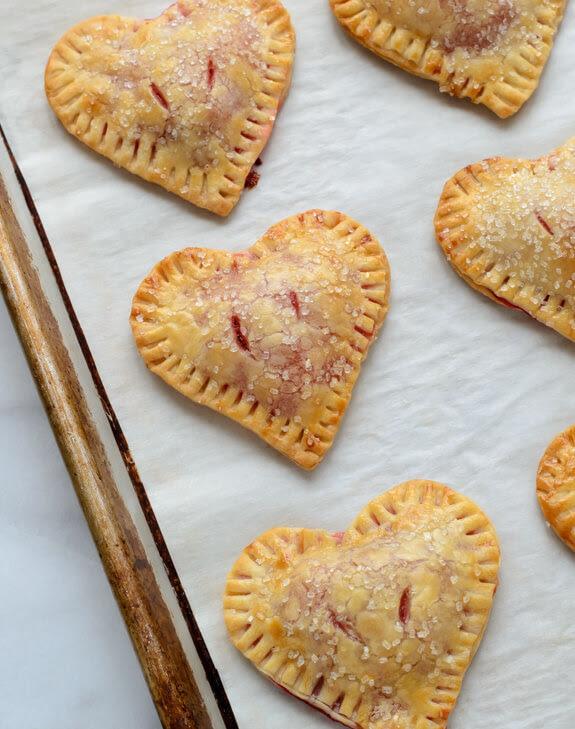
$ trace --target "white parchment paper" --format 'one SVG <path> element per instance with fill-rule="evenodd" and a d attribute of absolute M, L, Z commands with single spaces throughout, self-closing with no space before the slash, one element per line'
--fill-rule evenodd
<path fill-rule="evenodd" d="M 468 288 L 449 267 L 434 240 L 432 218 L 444 181 L 461 166 L 491 155 L 538 156 L 575 135 L 575 8 L 569 9 L 538 92 L 516 118 L 503 122 L 485 110 L 440 95 L 434 84 L 413 78 L 361 49 L 338 28 L 326 0 L 285 0 L 296 28 L 298 49 L 292 90 L 264 155 L 259 187 L 247 192 L 231 216 L 223 221 L 119 170 L 68 136 L 51 112 L 43 94 L 43 68 L 52 45 L 69 26 L 86 17 L 109 12 L 152 18 L 164 9 L 161 0 L 35 0 L 0 0 L 0 117 L 34 195 L 72 299 L 214 661 L 220 671 L 242 729 L 322 728 L 329 722 L 269 684 L 228 644 L 221 612 L 221 595 L 227 571 L 242 548 L 261 532 L 277 524 L 343 530 L 358 510 L 378 493 L 406 479 L 424 477 L 448 483 L 474 499 L 491 516 L 499 532 L 503 553 L 502 580 L 485 640 L 469 672 L 450 725 L 452 729 L 570 729 L 574 726 L 575 624 L 575 558 L 546 527 L 536 504 L 534 482 L 538 460 L 552 437 L 575 420 L 575 346 L 521 314 L 498 307 Z M 135 287 L 156 261 L 173 250 L 193 244 L 240 249 L 253 243 L 273 222 L 311 207 L 338 208 L 363 222 L 382 241 L 391 262 L 393 290 L 389 317 L 366 363 L 334 447 L 322 465 L 312 474 L 304 473 L 239 426 L 186 400 L 147 372 L 132 343 L 127 317 Z"/>

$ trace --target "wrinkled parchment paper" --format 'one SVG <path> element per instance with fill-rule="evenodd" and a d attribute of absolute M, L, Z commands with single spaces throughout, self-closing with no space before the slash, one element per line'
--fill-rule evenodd
<path fill-rule="evenodd" d="M 538 460 L 552 437 L 575 420 L 575 346 L 520 313 L 498 307 L 468 288 L 447 265 L 433 237 L 432 216 L 444 181 L 462 165 L 493 155 L 538 156 L 575 134 L 575 8 L 570 7 L 538 92 L 516 118 L 502 122 L 485 110 L 440 95 L 435 85 L 411 77 L 363 50 L 339 29 L 325 0 L 285 0 L 297 31 L 298 50 L 292 90 L 264 155 L 259 186 L 246 194 L 228 220 L 220 220 L 112 166 L 69 136 L 54 118 L 43 94 L 43 68 L 52 45 L 69 26 L 86 17 L 107 12 L 153 17 L 164 9 L 161 0 L 37 0 L 33 4 L 1 0 L 0 114 L 2 122 L 33 193 L 77 313 L 128 441 L 200 626 L 243 729 L 319 729 L 329 722 L 266 682 L 227 642 L 220 604 L 226 573 L 241 549 L 262 531 L 279 524 L 343 530 L 360 508 L 378 493 L 409 478 L 425 477 L 451 484 L 476 501 L 495 521 L 503 551 L 502 580 L 485 640 L 469 672 L 450 729 L 572 729 L 574 724 L 575 626 L 575 558 L 546 527 L 535 500 L 534 481 Z M 127 319 L 134 289 L 155 262 L 173 250 L 193 244 L 240 249 L 253 243 L 274 221 L 312 207 L 337 208 L 359 219 L 383 242 L 392 266 L 392 297 L 389 317 L 369 356 L 334 447 L 322 465 L 308 475 L 239 426 L 182 398 L 146 370 L 133 345 Z"/>

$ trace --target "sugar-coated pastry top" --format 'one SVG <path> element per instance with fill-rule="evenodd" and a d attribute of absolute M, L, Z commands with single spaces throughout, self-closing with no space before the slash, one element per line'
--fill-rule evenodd
<path fill-rule="evenodd" d="M 554 35 L 563 16 L 564 0 L 408 0 L 329 0 L 338 20 L 358 41 L 389 61 L 414 74 L 437 81 L 442 91 L 483 104 L 503 118 L 516 113 L 535 90 L 553 44 Z"/>
<path fill-rule="evenodd" d="M 469 166 L 457 173 L 446 185 L 439 204 L 435 221 L 437 239 L 454 267 L 473 287 L 502 304 L 522 310 L 571 339 L 575 339 L 575 143 L 571 140 L 562 147 L 544 157 L 535 160 L 491 159 Z"/>
<path fill-rule="evenodd" d="M 466 498 L 437 483 L 416 480 L 397 487 L 375 499 L 360 514 L 348 531 L 332 534 L 319 530 L 278 528 L 265 533 L 246 548 L 229 574 L 224 601 L 226 623 L 233 642 L 263 673 L 284 688 L 345 725 L 362 729 L 395 729 L 444 727 L 459 691 L 464 674 L 478 646 L 488 618 L 497 581 L 499 552 L 494 529 L 479 509 Z"/>
<path fill-rule="evenodd" d="M 184 394 L 240 421 L 305 468 L 313 467 L 322 459 L 331 444 L 368 349 L 386 315 L 389 290 L 388 262 L 377 240 L 365 228 L 341 213 L 310 211 L 274 225 L 252 248 L 238 253 L 191 248 L 176 253 L 161 262 L 143 282 L 134 300 L 131 322 L 138 347 L 150 367 Z"/>
<path fill-rule="evenodd" d="M 231 3 L 220 0 L 179 0 L 155 20 L 138 20 L 116 16 L 104 16 L 85 21 L 66 33 L 52 53 L 46 71 L 46 87 L 49 101 L 66 128 L 94 149 L 146 179 L 153 181 L 198 205 L 226 215 L 237 202 L 251 168 L 266 143 L 289 84 L 294 48 L 294 36 L 287 13 L 278 0 L 241 0 Z"/>

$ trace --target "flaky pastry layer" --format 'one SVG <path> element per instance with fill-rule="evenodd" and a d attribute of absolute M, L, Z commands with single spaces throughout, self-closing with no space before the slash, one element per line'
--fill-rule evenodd
<path fill-rule="evenodd" d="M 133 300 L 131 324 L 138 348 L 149 368 L 186 396 L 234 419 L 305 468 L 313 468 L 322 460 L 332 443 L 360 371 L 361 364 L 386 315 L 389 292 L 389 266 L 379 242 L 362 226 L 342 213 L 312 210 L 275 224 L 257 243 L 243 253 L 195 248 L 174 253 L 158 264 L 140 286 Z"/>
<path fill-rule="evenodd" d="M 436 236 L 448 259 L 457 272 L 474 288 L 503 305 L 522 310 L 571 340 L 575 339 L 575 140 L 571 140 L 547 156 L 535 160 L 491 159 L 465 167 L 446 183 L 441 197 L 435 219 Z"/>
<path fill-rule="evenodd" d="M 45 85 L 49 103 L 66 129 L 88 146 L 129 171 L 219 215 L 227 215 L 237 203 L 250 172 L 267 141 L 290 83 L 295 41 L 289 15 L 279 0 L 179 0 L 154 20 L 141 20 L 113 15 L 97 17 L 82 22 L 67 32 L 53 49 L 46 68 Z"/>
<path fill-rule="evenodd" d="M 460 691 L 463 677 L 476 651 L 486 626 L 498 580 L 499 550 L 494 527 L 474 503 L 447 487 L 431 481 L 410 481 L 392 489 L 368 503 L 347 531 L 333 534 L 318 529 L 274 528 L 247 546 L 228 575 L 224 599 L 225 620 L 231 641 L 264 675 L 283 688 L 344 725 L 356 729 L 443 729 Z"/>
<path fill-rule="evenodd" d="M 397 66 L 415 75 L 436 81 L 442 91 L 458 97 L 466 97 L 476 103 L 485 105 L 501 117 L 507 117 L 517 112 L 535 90 L 552 47 L 555 34 L 564 13 L 564 0 L 415 0 L 411 2 L 400 0 L 329 0 L 339 23 L 360 43 Z"/>

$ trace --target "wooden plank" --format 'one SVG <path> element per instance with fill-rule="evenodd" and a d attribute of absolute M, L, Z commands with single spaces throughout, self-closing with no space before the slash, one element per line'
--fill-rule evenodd
<path fill-rule="evenodd" d="M 58 323 L 45 295 L 26 240 L 15 214 L 5 182 L 0 176 L 0 284 L 60 448 L 116 598 L 129 631 L 162 724 L 167 729 L 212 729 L 212 723 L 138 532 L 120 494 L 72 361 L 64 343 Z M 231 710 L 221 688 L 220 705 Z M 9 152 L 17 174 L 19 172 L 2 132 L 2 138 Z M 126 444 L 125 461 L 133 465 Z M 225 722 L 229 727 L 235 724 L 232 714 Z M 114 420 L 112 412 L 106 412 L 108 418 Z"/>

